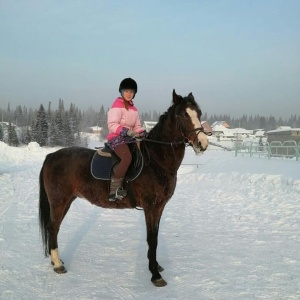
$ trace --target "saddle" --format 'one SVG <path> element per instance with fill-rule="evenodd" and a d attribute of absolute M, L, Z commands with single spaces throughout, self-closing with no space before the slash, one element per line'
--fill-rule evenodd
<path fill-rule="evenodd" d="M 118 156 L 116 155 L 114 151 L 109 148 L 105 142 L 104 147 L 103 147 L 96 150 L 93 156 L 91 163 L 91 173 L 94 178 L 104 180 L 110 180 L 113 172 L 113 168 L 118 164 L 120 160 Z M 126 173 L 125 178 L 126 181 L 132 181 L 138 177 L 142 170 L 144 163 L 142 154 L 137 144 L 136 143 L 132 143 L 128 145 L 132 155 L 132 161 Z"/>

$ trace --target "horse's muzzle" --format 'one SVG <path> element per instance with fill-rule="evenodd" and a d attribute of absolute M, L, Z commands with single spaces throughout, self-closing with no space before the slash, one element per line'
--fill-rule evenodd
<path fill-rule="evenodd" d="M 207 135 L 203 132 L 201 132 L 198 137 L 199 138 L 198 141 L 198 147 L 199 147 L 201 152 L 207 151 L 206 150 L 208 146 L 208 140 Z"/>
<path fill-rule="evenodd" d="M 190 146 L 192 146 L 192 147 L 196 154 L 200 154 L 204 152 L 205 151 L 206 151 L 208 145 L 207 142 L 204 146 L 200 141 L 196 143 L 189 142 Z"/>
<path fill-rule="evenodd" d="M 207 147 L 208 147 L 208 143 L 204 144 L 206 145 L 204 146 L 203 147 L 201 142 L 197 143 L 199 144 L 200 151 L 202 152 L 206 151 Z"/>

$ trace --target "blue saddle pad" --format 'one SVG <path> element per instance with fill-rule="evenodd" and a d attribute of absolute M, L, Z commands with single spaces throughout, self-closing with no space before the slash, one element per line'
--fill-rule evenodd
<path fill-rule="evenodd" d="M 95 177 L 96 179 L 109 180 L 110 180 L 111 176 L 112 166 L 113 166 L 112 161 L 113 160 L 112 157 L 104 157 L 99 155 L 97 151 L 96 151 L 93 157 L 91 164 L 91 172 L 94 178 Z"/>
<path fill-rule="evenodd" d="M 113 167 L 119 162 L 119 159 L 113 152 L 111 157 L 106 157 L 99 155 L 97 151 L 95 151 L 91 164 L 91 173 L 94 178 L 104 180 L 111 180 L 112 171 Z M 127 171 L 125 178 L 126 181 L 131 181 L 137 178 L 141 172 L 144 164 L 142 155 L 138 147 L 134 144 L 130 144 L 129 147 L 131 151 L 132 155 L 132 162 Z"/>

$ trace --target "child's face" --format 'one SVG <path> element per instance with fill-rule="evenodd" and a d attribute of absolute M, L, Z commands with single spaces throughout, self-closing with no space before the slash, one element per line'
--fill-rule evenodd
<path fill-rule="evenodd" d="M 126 89 L 123 91 L 123 95 L 122 95 L 125 100 L 127 101 L 131 101 L 133 98 L 134 94 L 134 90 L 130 89 Z"/>

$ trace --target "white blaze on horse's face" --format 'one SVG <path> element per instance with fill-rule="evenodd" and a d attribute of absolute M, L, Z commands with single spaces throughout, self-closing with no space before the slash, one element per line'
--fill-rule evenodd
<path fill-rule="evenodd" d="M 196 111 L 188 107 L 186 110 L 187 114 L 189 115 L 194 126 L 194 129 L 200 128 L 202 127 Z M 197 134 L 198 142 L 201 145 L 202 151 L 206 150 L 206 149 L 208 145 L 208 139 L 206 134 L 202 132 L 201 132 Z M 193 147 L 196 153 L 200 152 L 199 151 L 199 148 L 195 148 L 194 144 L 193 143 Z"/>

